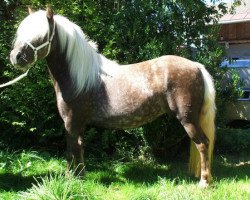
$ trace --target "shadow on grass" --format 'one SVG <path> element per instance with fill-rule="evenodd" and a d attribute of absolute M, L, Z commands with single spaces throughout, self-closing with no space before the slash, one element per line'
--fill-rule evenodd
<path fill-rule="evenodd" d="M 90 160 L 86 159 L 88 173 L 84 179 L 87 180 L 91 180 L 104 185 L 107 187 L 114 183 L 122 184 L 129 183 L 151 185 L 157 183 L 161 179 L 166 179 L 172 182 L 176 185 L 186 182 L 191 183 L 198 183 L 199 179 L 190 176 L 187 171 L 188 167 L 186 162 L 168 162 L 164 164 L 160 164 L 156 162 L 150 161 L 151 162 L 136 160 L 138 161 L 123 162 L 115 161 L 111 159 L 100 160 L 96 159 Z M 245 180 L 246 176 L 250 174 L 250 165 L 246 162 L 241 163 L 242 157 L 233 156 L 234 161 L 217 156 L 216 156 L 213 168 L 213 176 L 217 182 L 223 179 L 236 180 Z M 37 183 L 36 180 L 39 181 L 42 176 L 42 178 L 49 175 L 47 174 L 35 174 L 35 176 L 23 176 L 22 174 L 8 173 L 2 173 L 0 176 L 0 191 L 12 191 L 16 192 L 20 191 L 24 191 L 32 187 L 32 185 Z"/>
<path fill-rule="evenodd" d="M 114 164 L 114 161 L 106 161 L 108 160 L 102 162 L 98 161 L 98 166 L 92 167 L 91 166 L 93 163 L 86 167 L 90 173 L 95 174 L 99 173 L 99 175 L 94 175 L 88 178 L 93 179 L 98 182 L 104 185 L 108 186 L 113 183 L 120 183 L 131 182 L 135 184 L 153 184 L 159 181 L 159 178 L 169 179 L 167 180 L 173 181 L 174 184 L 178 184 L 183 182 L 198 183 L 199 179 L 189 175 L 188 170 L 187 163 L 183 162 L 170 162 L 163 164 L 157 164 L 157 162 L 148 162 L 136 161 L 132 162 L 118 163 Z M 237 164 L 242 157 L 234 156 L 234 162 L 226 163 L 219 157 L 221 156 L 216 156 L 213 165 L 213 176 L 215 180 L 219 181 L 223 179 L 234 180 L 245 180 L 250 173 L 250 166 L 248 162 L 242 164 Z"/>
<path fill-rule="evenodd" d="M 250 171 L 250 161 L 249 156 L 235 155 L 231 155 L 229 156 L 220 156 L 222 157 L 217 156 L 216 160 L 215 160 L 213 169 L 214 175 L 217 179 L 218 180 L 226 179 L 239 180 L 245 180 L 248 175 L 249 177 Z"/>
<path fill-rule="evenodd" d="M 0 174 L 0 190 L 9 191 L 15 191 L 15 192 L 28 189 L 28 188 L 32 187 L 32 184 L 36 182 L 33 176 L 23 176 L 20 174 L 4 173 L 6 174 Z"/>
<path fill-rule="evenodd" d="M 172 163 L 168 165 L 154 165 L 150 163 L 151 164 L 135 163 L 130 164 L 132 165 L 128 165 L 128 167 L 124 170 L 123 175 L 126 179 L 135 183 L 140 183 L 153 184 L 159 180 L 159 178 L 163 178 L 171 180 L 175 180 L 179 179 L 186 180 L 190 178 L 187 173 L 187 167 L 182 163 Z"/>
<path fill-rule="evenodd" d="M 238 166 L 231 166 L 220 165 L 216 166 L 216 169 L 214 169 L 214 175 L 217 179 L 218 180 L 226 179 L 239 180 L 245 180 L 248 175 L 249 177 L 250 171 L 250 165 Z"/>
<path fill-rule="evenodd" d="M 187 164 L 183 163 L 178 163 L 164 164 L 158 164 L 154 162 L 146 162 L 138 161 L 122 163 L 109 163 L 106 161 L 103 163 L 98 163 L 103 167 L 99 167 L 91 168 L 87 167 L 88 170 L 92 175 L 86 178 L 92 179 L 104 185 L 108 186 L 113 183 L 123 183 L 128 182 L 136 184 L 153 184 L 159 181 L 159 178 L 162 178 L 171 180 L 178 184 L 178 182 L 194 180 L 195 182 L 199 180 L 189 176 L 187 172 Z"/>
<path fill-rule="evenodd" d="M 54 173 L 48 173 L 38 174 L 30 176 L 24 176 L 21 174 L 8 173 L 0 174 L 0 191 L 12 192 L 13 191 L 15 192 L 24 191 L 30 188 L 34 185 L 37 185 L 37 182 L 41 182 L 41 180 L 49 175 L 55 175 L 56 173 L 52 172 Z"/>

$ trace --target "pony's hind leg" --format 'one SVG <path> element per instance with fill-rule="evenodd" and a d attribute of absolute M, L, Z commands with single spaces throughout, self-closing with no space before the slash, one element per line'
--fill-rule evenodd
<path fill-rule="evenodd" d="M 210 169 L 210 166 L 208 153 L 209 141 L 200 126 L 196 125 L 193 123 L 183 123 L 182 122 L 183 126 L 191 139 L 195 144 L 200 154 L 200 172 L 201 176 L 199 186 L 202 187 L 207 187 L 208 185 L 212 180 Z"/>

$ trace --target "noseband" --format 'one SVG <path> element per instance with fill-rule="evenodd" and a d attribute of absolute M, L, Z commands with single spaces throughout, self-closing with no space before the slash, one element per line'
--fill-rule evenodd
<path fill-rule="evenodd" d="M 48 24 L 48 33 L 47 40 L 46 42 L 42 44 L 37 47 L 34 47 L 30 42 L 26 41 L 26 43 L 27 43 L 29 47 L 31 47 L 34 52 L 34 62 L 38 61 L 37 60 L 37 54 L 38 50 L 42 49 L 43 48 L 48 45 L 48 49 L 47 53 L 45 57 L 49 54 L 51 46 L 51 43 L 53 39 L 55 32 L 55 22 L 53 19 L 54 24 L 53 22 L 53 28 L 51 37 L 50 35 L 50 30 L 49 21 Z"/>

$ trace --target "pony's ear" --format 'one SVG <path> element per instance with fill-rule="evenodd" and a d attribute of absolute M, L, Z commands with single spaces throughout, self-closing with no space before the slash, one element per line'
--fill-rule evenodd
<path fill-rule="evenodd" d="M 31 14 L 34 12 L 31 7 L 32 6 L 28 6 L 28 13 Z"/>
<path fill-rule="evenodd" d="M 53 11 L 51 7 L 52 6 L 47 6 L 46 11 L 46 15 L 49 20 L 53 19 Z"/>

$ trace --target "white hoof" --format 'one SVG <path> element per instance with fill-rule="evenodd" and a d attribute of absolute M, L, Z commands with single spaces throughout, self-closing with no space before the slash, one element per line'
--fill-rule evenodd
<path fill-rule="evenodd" d="M 199 185 L 200 188 L 207 188 L 209 185 L 207 181 L 208 180 L 200 180 Z"/>

